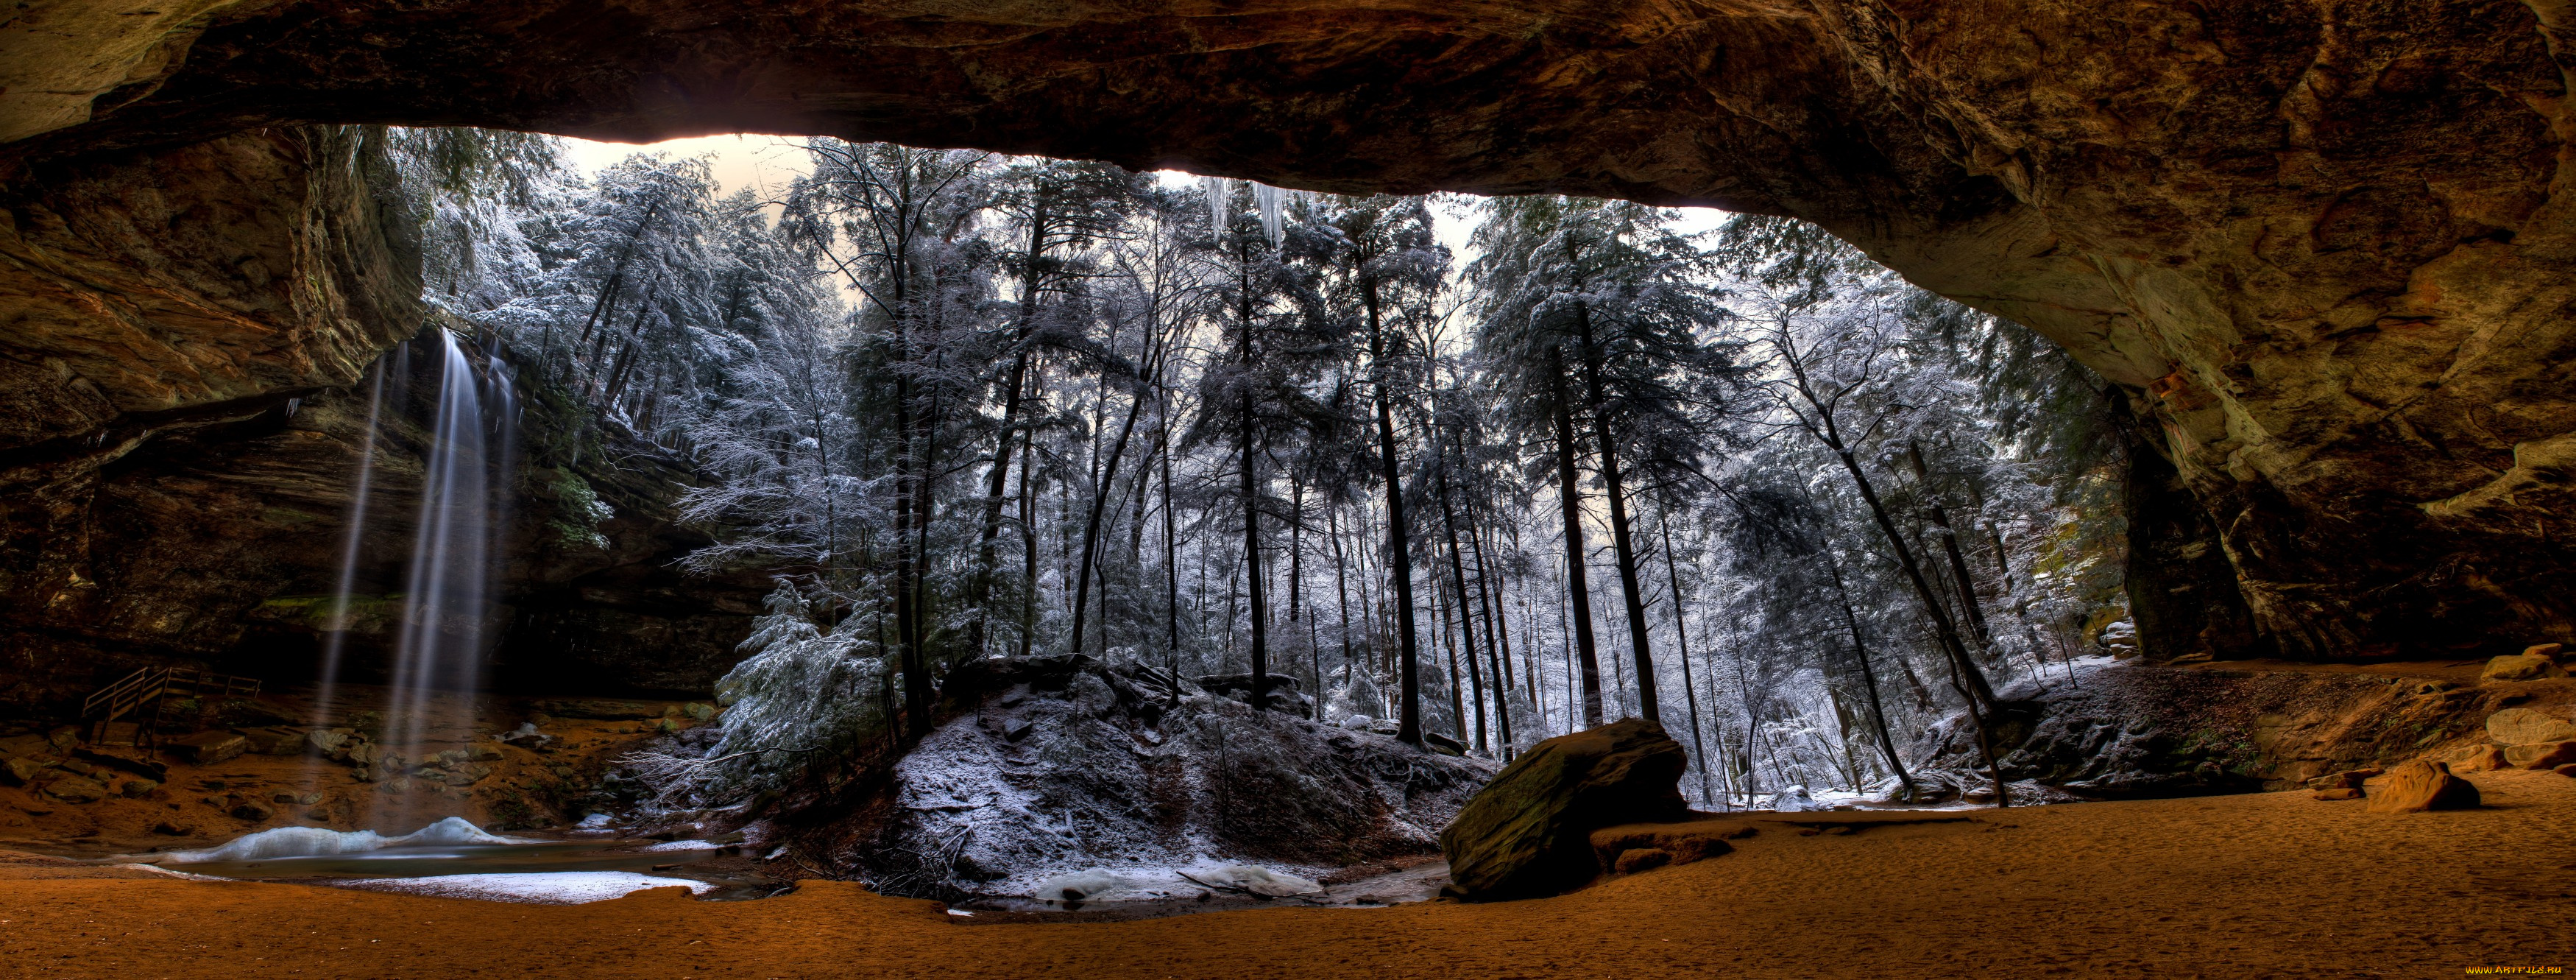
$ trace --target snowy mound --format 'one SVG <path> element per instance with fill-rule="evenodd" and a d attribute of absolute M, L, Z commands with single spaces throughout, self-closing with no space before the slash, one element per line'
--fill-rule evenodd
<path fill-rule="evenodd" d="M 162 857 L 165 862 L 184 863 L 265 860 L 282 858 L 355 854 L 399 847 L 482 844 L 516 844 L 533 842 L 490 834 L 460 818 L 448 817 L 407 835 L 387 838 L 371 830 L 343 832 L 311 827 L 281 827 L 249 834 L 210 849 L 171 852 Z"/>
<path fill-rule="evenodd" d="M 1311 877 L 1342 866 L 1437 851 L 1437 834 L 1499 767 L 1492 761 L 1428 753 L 1376 733 L 1323 725 L 1280 711 L 1262 712 L 1135 664 L 1106 665 L 1088 656 L 973 661 L 949 682 L 971 704 L 928 736 L 895 766 L 891 798 L 844 823 L 845 857 L 884 893 L 950 899 L 1005 895 L 1081 901 L 1227 891 L 1276 896 L 1310 894 Z"/>
<path fill-rule="evenodd" d="M 577 872 L 467 874 L 413 878 L 363 879 L 333 882 L 334 886 L 438 897 L 538 904 L 582 904 L 619 898 L 642 890 L 673 886 L 688 887 L 694 895 L 713 890 L 716 886 L 703 882 L 622 871 Z"/>

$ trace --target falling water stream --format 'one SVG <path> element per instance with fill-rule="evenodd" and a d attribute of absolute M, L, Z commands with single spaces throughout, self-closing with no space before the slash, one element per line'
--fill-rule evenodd
<path fill-rule="evenodd" d="M 375 445 L 385 396 L 387 364 L 382 357 L 371 367 L 370 401 L 360 441 L 361 458 L 351 500 L 347 528 L 332 602 L 325 624 L 324 646 L 318 680 L 316 705 L 330 704 L 337 687 L 346 641 L 356 618 L 351 608 L 358 576 L 360 552 L 366 526 L 374 469 Z"/>
<path fill-rule="evenodd" d="M 425 449 L 420 502 L 409 563 L 384 730 L 387 748 L 407 761 L 421 759 L 428 737 L 432 694 L 439 691 L 476 691 L 487 641 L 496 568 L 494 538 L 501 524 L 502 453 L 511 448 L 514 411 L 507 375 L 495 369 L 487 380 L 453 334 L 437 330 L 442 355 L 432 437 Z M 378 819 L 405 822 L 410 815 L 397 801 L 408 794 L 378 794 Z"/>

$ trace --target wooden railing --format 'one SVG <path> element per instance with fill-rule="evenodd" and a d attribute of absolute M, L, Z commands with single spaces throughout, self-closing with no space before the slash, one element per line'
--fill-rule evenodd
<path fill-rule="evenodd" d="M 103 741 L 109 724 L 150 702 L 153 706 L 150 719 L 137 722 L 134 744 L 140 745 L 155 732 L 168 696 L 176 693 L 184 697 L 226 696 L 257 697 L 261 688 L 261 680 L 186 668 L 155 667 L 141 669 L 95 692 L 85 700 L 81 715 L 91 722 L 89 742 Z"/>

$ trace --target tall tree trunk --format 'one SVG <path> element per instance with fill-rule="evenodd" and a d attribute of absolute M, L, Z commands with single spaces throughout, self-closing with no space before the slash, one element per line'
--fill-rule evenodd
<path fill-rule="evenodd" d="M 1403 509 L 1401 472 L 1398 464 L 1385 360 L 1387 356 L 1380 306 L 1373 283 L 1363 286 L 1363 302 L 1368 324 L 1382 479 L 1385 485 L 1389 546 L 1388 559 L 1395 596 L 1400 671 L 1399 740 L 1417 746 L 1423 744 L 1419 704 L 1420 692 L 1414 597 L 1407 527 Z"/>
<path fill-rule="evenodd" d="M 1445 461 L 1435 472 L 1454 585 L 1460 643 L 1464 647 L 1469 681 L 1475 702 L 1475 748 L 1481 752 L 1490 752 L 1484 707 L 1485 693 L 1474 641 L 1472 605 L 1468 593 L 1458 536 L 1455 509 L 1450 497 Z"/>
<path fill-rule="evenodd" d="M 1918 791 L 1896 749 L 1886 717 L 1873 665 L 1838 562 L 1828 549 L 1824 554 L 1852 644 L 1855 660 L 1863 680 L 1871 719 L 1887 762 L 1903 788 L 1905 800 L 1910 802 L 1918 796 Z"/>
<path fill-rule="evenodd" d="M 1555 425 L 1567 571 L 1566 591 L 1572 606 L 1572 639 L 1579 656 L 1584 728 L 1597 727 L 1604 723 L 1601 680 L 1593 630 L 1585 566 L 1586 558 L 1570 401 L 1564 388 L 1564 369 L 1558 349 L 1549 348 L 1551 396 Z"/>
<path fill-rule="evenodd" d="M 1355 657 L 1351 637 L 1352 625 L 1344 548 L 1338 526 L 1339 503 L 1327 503 L 1328 537 L 1332 546 L 1339 618 L 1339 638 L 1343 656 L 1346 686 L 1355 664 Z M 1318 692 L 1320 710 L 1322 694 Z"/>
<path fill-rule="evenodd" d="M 970 588 L 970 601 L 977 611 L 970 623 L 964 648 L 970 656 L 981 656 L 986 642 L 992 586 L 996 574 L 997 543 L 1008 484 L 1011 450 L 1023 398 L 1029 355 L 1024 351 L 1014 359 L 1004 400 L 1004 409 L 996 441 L 993 462 L 987 474 L 985 498 L 979 527 L 975 571 Z"/>
<path fill-rule="evenodd" d="M 1963 610 L 1979 652 L 1992 651 L 1993 637 L 1958 542 L 1957 533 L 1943 504 L 1935 493 L 1919 444 L 1908 441 L 1908 457 L 1919 484 L 1923 487 L 1928 505 L 1928 518 L 1937 529 Z"/>
<path fill-rule="evenodd" d="M 1158 424 L 1162 431 L 1159 438 L 1161 455 L 1160 464 L 1163 495 L 1163 530 L 1166 573 L 1167 668 L 1178 678 L 1179 614 L 1177 579 L 1177 562 L 1176 507 L 1173 499 L 1169 407 L 1169 392 L 1164 390 L 1158 404 Z"/>
<path fill-rule="evenodd" d="M 1477 568 L 1478 606 L 1485 618 L 1486 635 L 1490 638 L 1488 648 L 1497 685 L 1497 694 L 1494 701 L 1502 757 L 1508 762 L 1513 756 L 1515 743 L 1509 699 L 1513 689 L 1508 626 L 1502 607 L 1502 598 L 1495 588 L 1480 530 L 1474 522 L 1475 508 L 1469 508 L 1470 523 L 1468 539 L 1474 549 Z"/>
<path fill-rule="evenodd" d="M 1098 534 L 1109 495 L 1110 486 L 1115 482 L 1120 465 L 1145 403 L 1144 390 L 1140 387 L 1131 402 L 1130 408 L 1099 478 L 1085 524 L 1073 614 L 1070 652 L 1082 653 L 1084 625 L 1090 590 L 1090 580 L 1096 555 Z M 1152 370 L 1159 374 L 1159 352 Z M 1104 591 L 1104 618 L 1106 600 Z"/>
<path fill-rule="evenodd" d="M 1254 710 L 1267 710 L 1268 680 L 1266 607 L 1264 602 L 1258 516 L 1259 506 L 1256 444 L 1252 416 L 1254 401 L 1247 390 L 1242 400 L 1243 422 L 1240 437 L 1240 478 L 1244 525 L 1244 558 L 1249 608 L 1251 693 Z M 1247 338 L 1245 349 L 1245 367 L 1250 368 L 1250 346 Z"/>
<path fill-rule="evenodd" d="M 1677 642 L 1677 652 L 1681 666 L 1695 760 L 1698 766 L 1704 799 L 1711 797 L 1710 776 L 1701 727 L 1701 716 L 1691 678 L 1685 606 L 1678 577 L 1674 551 L 1669 531 L 1670 512 L 1660 514 L 1657 524 L 1661 535 Z"/>
<path fill-rule="evenodd" d="M 1989 770 L 1999 807 L 2009 806 L 2009 792 L 2001 776 L 1989 718 L 1995 704 L 1994 693 L 1983 672 L 1969 654 L 1955 626 L 1912 551 L 1852 453 L 1836 447 L 1835 454 L 1853 480 L 1929 617 L 1933 619 L 1938 639 L 1952 667 L 1954 681 L 1964 699 L 1978 735 L 1980 749 Z"/>
<path fill-rule="evenodd" d="M 1447 684 L 1452 702 L 1455 737 L 1462 745 L 1470 741 L 1463 687 L 1459 682 L 1460 672 L 1459 656 L 1455 640 L 1452 612 L 1447 600 L 1434 585 L 1433 596 L 1439 631 L 1439 640 L 1448 660 Z"/>
<path fill-rule="evenodd" d="M 1601 470 L 1613 536 L 1614 551 L 1631 638 L 1639 709 L 1643 718 L 1660 722 L 1655 671 L 1650 650 L 1643 597 L 1627 511 L 1616 443 L 1613 438 L 1604 383 L 1602 357 L 1593 335 L 1588 306 L 1577 303 L 1577 318 L 1584 346 L 1586 379 L 1591 403 L 1591 416 L 1599 447 Z"/>
<path fill-rule="evenodd" d="M 1033 429 L 1023 429 L 1021 435 L 1019 489 L 1019 520 L 1024 554 L 1022 601 L 1017 655 L 1025 658 L 1031 654 L 1037 615 L 1037 582 L 1039 559 L 1035 521 L 1035 504 L 1032 486 L 1033 454 Z"/>

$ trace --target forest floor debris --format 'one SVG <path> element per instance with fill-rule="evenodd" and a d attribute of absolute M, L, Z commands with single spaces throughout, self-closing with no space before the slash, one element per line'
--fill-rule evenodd
<path fill-rule="evenodd" d="M 578 906 L 512 905 L 247 882 L 200 883 L 117 869 L 1 863 L 0 962 L 51 967 L 46 976 L 232 978 L 253 970 L 303 978 L 497 976 L 667 979 L 676 976 L 1021 978 L 1040 975 L 1239 978 L 1253 955 L 1263 976 L 1852 977 L 2070 974 L 2093 977 L 2317 975 L 2456 976 L 2468 966 L 2576 964 L 2576 934 L 2539 925 L 2576 914 L 2563 862 L 2499 843 L 2576 837 L 2576 780 L 2541 771 L 2474 773 L 2486 805 L 2476 810 L 2386 815 L 2289 792 L 1977 811 L 1971 821 L 1839 835 L 1755 834 L 1718 859 L 1626 876 L 1559 898 L 1471 905 L 1437 902 L 1365 910 L 1287 908 L 1081 925 L 1036 925 L 949 914 L 939 903 L 877 897 L 850 883 L 815 881 L 776 899 L 743 903 L 694 902 L 674 888 Z"/>

